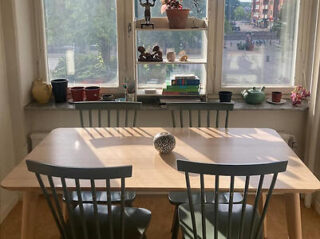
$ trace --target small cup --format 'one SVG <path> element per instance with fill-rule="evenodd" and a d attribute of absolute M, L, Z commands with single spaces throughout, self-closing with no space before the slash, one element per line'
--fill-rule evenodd
<path fill-rule="evenodd" d="M 84 89 L 86 88 L 82 87 L 72 87 L 71 89 L 71 93 L 73 101 L 75 102 L 79 101 L 83 101 L 84 100 L 84 96 L 85 92 Z"/>
<path fill-rule="evenodd" d="M 100 87 L 96 86 L 89 86 L 91 87 L 86 87 L 85 90 L 86 100 L 89 101 L 96 101 L 100 100 Z"/>
<path fill-rule="evenodd" d="M 220 90 L 219 95 L 220 102 L 231 102 L 232 96 L 232 92 L 228 91 L 221 91 Z"/>
<path fill-rule="evenodd" d="M 272 102 L 278 103 L 281 102 L 282 96 L 282 92 L 272 92 Z"/>

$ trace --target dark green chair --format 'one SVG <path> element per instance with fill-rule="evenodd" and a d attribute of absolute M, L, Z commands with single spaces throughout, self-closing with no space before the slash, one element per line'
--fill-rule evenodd
<path fill-rule="evenodd" d="M 263 225 L 263 221 L 265 217 L 273 190 L 277 179 L 278 173 L 286 171 L 287 161 L 277 162 L 262 164 L 232 165 L 225 165 L 201 163 L 179 160 L 177 160 L 177 170 L 185 172 L 187 191 L 189 202 L 179 206 L 178 213 L 180 226 L 182 230 L 184 239 L 212 238 L 217 239 L 262 239 L 263 235 L 262 231 Z M 219 185 L 220 176 L 226 177 L 230 177 L 229 198 L 229 204 L 220 204 L 219 199 L 220 192 Z M 214 190 L 215 196 L 215 203 L 205 201 L 205 188 L 204 175 L 211 175 L 215 176 Z M 200 177 L 200 203 L 193 203 L 192 194 L 190 183 L 190 174 L 198 174 Z M 235 177 L 245 177 L 243 193 L 243 200 L 241 204 L 234 204 L 234 193 Z M 259 180 L 254 199 L 253 205 L 247 204 L 247 197 L 249 192 L 250 178 L 253 176 L 258 176 Z M 258 205 L 261 198 L 264 180 L 267 175 L 271 177 L 271 181 L 261 215 L 258 212 Z M 264 185 L 269 185 L 266 181 Z M 205 185 L 209 188 L 209 183 Z"/>
<path fill-rule="evenodd" d="M 99 102 L 79 102 L 75 103 L 75 108 L 79 110 L 81 127 L 94 127 L 94 125 L 100 127 L 104 125 L 108 127 L 120 127 L 120 125 L 127 127 L 131 126 L 134 127 L 136 126 L 136 122 L 137 114 L 141 106 L 141 102 L 106 102 L 103 101 Z M 136 193 L 128 191 L 125 195 L 126 206 L 131 206 L 136 196 Z M 105 204 L 107 196 L 105 192 L 101 192 L 97 194 L 97 202 L 100 204 Z M 111 192 L 111 201 L 114 203 L 120 203 L 120 192 Z M 88 203 L 92 202 L 92 197 L 91 199 L 90 193 L 82 192 L 82 197 L 85 202 Z M 77 194 L 74 192 L 72 196 L 72 199 L 75 205 L 77 204 L 78 200 Z M 120 113 L 123 112 L 124 116 L 123 124 L 121 124 Z M 94 115 L 98 116 L 97 117 L 97 123 L 98 124 L 94 124 Z M 112 124 L 112 117 L 115 118 L 115 124 Z M 103 113 L 106 113 L 105 117 L 103 117 Z"/>
<path fill-rule="evenodd" d="M 206 112 L 206 123 L 205 127 L 210 127 L 212 123 L 214 123 L 214 127 L 219 128 L 219 122 L 220 112 L 225 111 L 225 128 L 228 128 L 229 111 L 232 111 L 234 107 L 233 103 L 204 103 L 167 103 L 167 107 L 171 112 L 172 119 L 172 123 L 173 127 L 176 127 L 176 116 L 178 112 L 179 117 L 180 127 L 183 128 L 184 126 L 189 127 L 202 127 L 202 112 Z M 178 218 L 178 209 L 179 205 L 183 204 L 188 202 L 187 192 L 170 192 L 168 196 L 169 200 L 171 204 L 175 205 L 175 210 L 171 229 L 172 233 L 172 239 L 176 239 L 178 234 L 179 227 Z M 229 194 L 225 193 L 218 196 L 219 203 L 228 204 Z M 213 192 L 205 192 L 205 197 L 207 202 L 214 202 L 215 197 Z M 192 192 L 193 203 L 200 203 L 200 192 Z M 242 203 L 242 195 L 239 193 L 234 193 L 234 203 Z M 184 113 L 187 112 L 189 122 L 185 126 Z M 192 114 L 195 110 L 197 113 L 197 120 L 193 119 Z M 215 111 L 215 116 L 212 121 L 212 115 Z"/>
<path fill-rule="evenodd" d="M 113 239 L 140 239 L 145 238 L 145 232 L 149 224 L 151 217 L 151 212 L 145 209 L 139 208 L 125 207 L 125 179 L 132 176 L 132 166 L 115 167 L 105 168 L 70 168 L 53 166 L 27 160 L 26 162 L 29 171 L 35 173 L 43 193 L 46 199 L 56 224 L 63 239 L 87 239 L 91 238 L 100 239 L 104 238 Z M 111 184 L 113 180 L 117 180 L 117 184 L 121 189 L 121 200 L 120 205 L 116 205 L 112 204 L 111 195 Z M 99 183 L 105 186 L 103 189 L 108 195 L 106 205 L 99 205 L 97 201 L 97 190 L 96 185 Z M 90 189 L 92 199 L 92 203 L 83 203 L 81 187 L 85 184 L 86 188 Z M 67 220 L 64 219 L 62 209 L 61 201 L 59 197 L 59 193 L 62 193 L 66 203 L 69 215 Z M 71 195 L 75 189 L 79 199 L 78 205 L 74 208 Z M 62 185 L 62 192 L 57 189 L 56 184 Z"/>
<path fill-rule="evenodd" d="M 184 126 L 184 112 L 188 112 L 188 120 L 189 122 L 186 127 L 212 127 L 211 124 L 211 116 L 214 111 L 215 113 L 215 126 L 214 127 L 219 128 L 220 112 L 225 112 L 225 122 L 224 127 L 228 129 L 229 113 L 235 108 L 233 103 L 210 103 L 205 102 L 193 103 L 185 102 L 187 103 L 167 103 L 167 107 L 171 112 L 172 122 L 172 126 L 177 127 L 176 114 L 179 113 L 179 117 L 180 127 L 183 128 Z M 202 126 L 202 112 L 206 112 L 206 125 Z M 193 110 L 197 112 L 197 120 L 193 120 L 192 114 Z M 196 122 L 196 124 L 193 123 Z"/>
<path fill-rule="evenodd" d="M 135 127 L 136 125 L 137 114 L 141 107 L 141 102 L 114 102 L 100 101 L 98 102 L 76 102 L 75 107 L 80 113 L 80 122 L 82 127 L 95 127 L 93 126 L 100 127 L 104 126 L 111 127 Z M 120 114 L 123 111 L 124 115 L 123 123 L 121 123 Z M 97 124 L 94 124 L 93 120 L 95 113 L 97 117 Z M 115 116 L 115 124 L 112 124 L 112 116 Z M 106 112 L 106 117 L 103 118 L 103 113 Z M 88 120 L 85 120 L 85 115 L 87 115 Z"/>

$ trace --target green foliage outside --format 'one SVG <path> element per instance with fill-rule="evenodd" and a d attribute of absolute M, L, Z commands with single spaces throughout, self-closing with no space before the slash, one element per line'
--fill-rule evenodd
<path fill-rule="evenodd" d="M 107 82 L 113 81 L 117 74 L 117 61 L 115 52 L 117 52 L 116 10 L 115 1 L 111 0 L 93 0 L 89 1 L 85 0 L 44 0 L 45 7 L 47 36 L 48 54 L 52 54 L 61 55 L 56 68 L 52 73 L 52 78 L 63 77 L 68 77 L 80 82 L 88 78 L 105 78 Z M 74 49 L 75 73 L 74 77 L 66 75 L 66 59 L 63 55 L 65 48 Z M 96 53 L 96 49 L 98 50 L 98 54 Z"/>

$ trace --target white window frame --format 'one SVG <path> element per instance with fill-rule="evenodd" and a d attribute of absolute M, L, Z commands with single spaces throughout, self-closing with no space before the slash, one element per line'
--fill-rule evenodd
<path fill-rule="evenodd" d="M 119 87 L 101 87 L 101 91 L 103 94 L 106 90 L 109 93 L 123 93 L 124 91 L 122 86 L 132 73 L 129 56 L 132 51 L 131 47 L 128 43 L 130 32 L 128 32 L 127 23 L 131 13 L 127 11 L 126 5 L 128 5 L 126 0 L 115 0 L 117 8 L 117 32 L 118 54 L 118 77 Z M 46 38 L 45 25 L 44 4 L 43 0 L 34 0 L 35 25 L 36 29 L 37 41 L 37 69 L 38 73 L 45 82 L 49 82 L 48 70 Z"/>
<path fill-rule="evenodd" d="M 208 22 L 207 39 L 208 43 L 207 48 L 207 68 L 206 93 L 208 97 L 216 97 L 221 90 L 229 90 L 238 95 L 245 87 L 222 87 L 221 83 L 222 77 L 223 46 L 224 44 L 224 12 L 225 0 L 207 0 L 207 18 Z M 118 51 L 119 87 L 110 87 L 102 88 L 102 93 L 107 90 L 110 93 L 124 93 L 122 85 L 128 79 L 137 81 L 136 76 L 135 55 L 134 12 L 134 0 L 116 0 L 117 6 Z M 299 17 L 295 68 L 294 85 L 302 85 L 308 87 L 310 86 L 310 82 L 313 63 L 313 43 L 316 25 L 317 9 L 317 0 L 300 0 L 299 13 Z M 44 81 L 49 82 L 48 73 L 46 44 L 45 21 L 44 15 L 43 0 L 33 0 L 34 8 L 35 22 L 37 41 L 37 71 Z M 289 94 L 295 87 L 281 86 L 268 86 L 265 93 L 271 93 L 271 91 L 281 91 L 285 94 Z"/>

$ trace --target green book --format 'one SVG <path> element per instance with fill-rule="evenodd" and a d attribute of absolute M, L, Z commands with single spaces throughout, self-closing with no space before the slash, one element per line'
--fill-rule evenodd
<path fill-rule="evenodd" d="M 186 91 L 195 90 L 195 91 L 199 90 L 199 86 L 195 85 L 176 85 L 172 86 L 167 86 L 167 90 L 188 90 Z"/>

